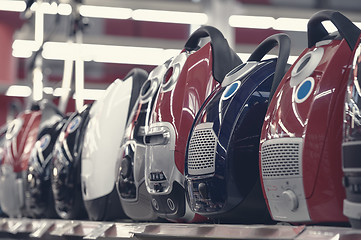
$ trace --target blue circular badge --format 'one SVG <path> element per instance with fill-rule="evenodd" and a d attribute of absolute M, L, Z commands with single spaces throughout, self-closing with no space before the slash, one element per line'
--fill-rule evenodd
<path fill-rule="evenodd" d="M 48 147 L 51 139 L 51 136 L 49 134 L 45 134 L 47 135 L 42 136 L 39 141 L 40 143 L 40 149 L 43 151 Z"/>
<path fill-rule="evenodd" d="M 238 89 L 240 87 L 241 83 L 240 81 L 237 81 L 228 86 L 227 87 L 224 91 L 222 96 L 222 100 L 226 100 L 233 96 Z"/>
<path fill-rule="evenodd" d="M 295 100 L 297 103 L 301 103 L 305 101 L 311 94 L 313 90 L 314 86 L 314 80 L 312 77 L 308 77 L 300 83 L 296 90 L 295 95 Z"/>
<path fill-rule="evenodd" d="M 74 118 L 70 123 L 67 128 L 67 132 L 70 133 L 74 132 L 79 126 L 81 122 L 81 118 L 82 117 L 78 116 Z"/>

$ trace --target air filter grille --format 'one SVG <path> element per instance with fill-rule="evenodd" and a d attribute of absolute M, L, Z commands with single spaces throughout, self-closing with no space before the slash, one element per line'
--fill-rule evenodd
<path fill-rule="evenodd" d="M 202 128 L 205 126 L 209 126 L 209 124 L 200 124 L 194 131 L 191 137 L 188 148 L 188 173 L 192 175 L 197 175 L 213 173 L 215 170 L 215 156 L 217 140 L 216 136 L 212 128 Z"/>
<path fill-rule="evenodd" d="M 283 138 L 281 139 L 277 139 L 269 140 L 264 143 L 261 148 L 261 160 L 262 178 L 275 178 L 294 177 L 298 177 L 302 176 L 302 138 Z"/>

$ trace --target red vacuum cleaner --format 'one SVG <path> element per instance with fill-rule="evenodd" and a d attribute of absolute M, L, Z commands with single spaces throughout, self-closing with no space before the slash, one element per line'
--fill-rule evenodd
<path fill-rule="evenodd" d="M 260 171 L 264 195 L 271 214 L 274 220 L 299 223 L 335 223 L 348 222 L 342 212 L 343 201 L 345 197 L 345 191 L 342 185 L 341 150 L 344 99 L 348 76 L 354 53 L 361 32 L 348 18 L 336 11 L 325 10 L 314 14 L 308 22 L 308 47 L 301 54 L 282 80 L 270 104 L 264 121 L 260 143 Z M 321 22 L 330 20 L 337 28 L 338 32 L 328 33 Z"/>
<path fill-rule="evenodd" d="M 185 153 L 188 135 L 196 115 L 202 104 L 208 96 L 223 80 L 227 73 L 242 62 L 235 52 L 229 47 L 228 43 L 220 31 L 214 27 L 204 26 L 195 31 L 186 42 L 184 50 L 172 60 L 162 80 L 160 91 L 151 116 L 149 130 L 146 134 L 145 141 L 147 145 L 145 157 L 145 176 L 147 189 L 152 197 L 152 206 L 159 216 L 174 221 L 191 222 L 205 220 L 190 210 L 185 199 L 184 178 Z M 199 45 L 199 42 L 206 37 L 210 38 L 210 42 Z"/>
<path fill-rule="evenodd" d="M 45 150 L 50 143 L 51 138 L 47 137 L 42 138 L 44 130 L 53 128 L 57 124 L 62 121 L 64 116 L 59 112 L 55 105 L 45 100 L 38 103 L 34 103 L 30 109 L 20 113 L 18 117 L 9 124 L 6 134 L 5 151 L 5 156 L 0 168 L 1 173 L 0 180 L 0 197 L 1 207 L 6 214 L 11 217 L 16 217 L 32 215 L 27 208 L 32 205 L 25 204 L 25 190 L 31 187 L 28 183 L 30 178 L 34 177 L 32 168 L 29 168 L 29 162 L 30 158 L 35 159 L 32 155 L 37 153 L 33 151 L 36 146 L 37 141 L 39 140 L 39 147 Z M 40 165 L 49 163 L 42 159 Z M 45 173 L 41 170 L 41 174 Z"/>

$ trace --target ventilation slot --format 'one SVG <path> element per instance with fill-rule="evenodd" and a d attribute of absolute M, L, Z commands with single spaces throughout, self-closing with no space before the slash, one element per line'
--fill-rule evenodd
<path fill-rule="evenodd" d="M 302 176 L 302 165 L 301 163 L 302 159 L 301 155 L 302 145 L 302 139 L 289 139 L 282 139 L 270 140 L 266 142 L 262 145 L 261 152 L 261 158 L 262 178 L 277 178 L 294 177 L 298 177 Z"/>
<path fill-rule="evenodd" d="M 188 152 L 188 173 L 191 175 L 199 175 L 213 173 L 215 170 L 215 159 L 216 145 L 217 141 L 216 136 L 211 128 L 206 128 L 200 129 L 196 129 L 193 133 L 189 143 Z"/>

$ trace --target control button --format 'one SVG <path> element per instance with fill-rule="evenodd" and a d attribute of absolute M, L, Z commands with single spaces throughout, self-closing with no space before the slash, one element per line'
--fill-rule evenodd
<path fill-rule="evenodd" d="M 172 199 L 168 198 L 167 200 L 167 204 L 170 210 L 173 211 L 174 211 L 176 207 L 174 201 Z"/>
<path fill-rule="evenodd" d="M 150 175 L 150 181 L 165 181 L 166 179 L 165 174 L 162 172 L 151 172 Z"/>
<path fill-rule="evenodd" d="M 294 211 L 298 208 L 298 199 L 295 193 L 291 190 L 287 190 L 282 192 L 282 198 L 284 201 L 288 206 L 289 210 Z"/>

